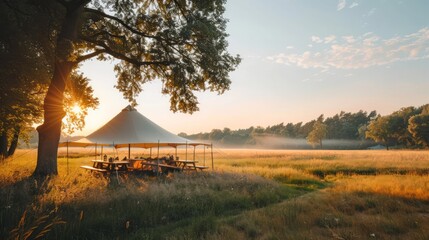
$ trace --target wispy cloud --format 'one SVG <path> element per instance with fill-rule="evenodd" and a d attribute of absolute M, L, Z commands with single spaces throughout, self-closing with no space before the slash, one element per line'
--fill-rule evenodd
<path fill-rule="evenodd" d="M 359 4 L 356 2 L 354 2 L 350 4 L 349 8 L 353 8 L 358 6 Z"/>
<path fill-rule="evenodd" d="M 318 43 L 322 43 L 323 41 L 320 37 L 316 36 L 312 36 L 311 38 L 312 42 Z"/>
<path fill-rule="evenodd" d="M 337 5 L 337 11 L 340 11 L 345 8 L 346 4 L 346 0 L 339 0 L 338 4 Z"/>
<path fill-rule="evenodd" d="M 323 38 L 312 36 L 312 42 L 325 43 L 327 38 L 330 40 L 326 45 L 321 45 L 324 49 L 316 51 L 306 51 L 301 53 L 287 54 L 282 53 L 277 55 L 268 57 L 267 59 L 277 63 L 295 66 L 303 68 L 340 69 L 358 69 L 376 66 L 386 65 L 394 62 L 403 61 L 408 61 L 422 59 L 429 59 L 429 28 L 423 28 L 414 33 L 402 36 L 398 36 L 391 38 L 383 39 L 373 33 L 366 33 L 360 36 L 345 36 L 332 38 L 333 35 Z"/>
<path fill-rule="evenodd" d="M 331 35 L 329 36 L 328 36 L 324 38 L 324 42 L 325 44 L 334 43 L 336 38 L 336 37 L 335 35 Z"/>
<path fill-rule="evenodd" d="M 336 36 L 334 35 L 330 35 L 323 38 L 318 36 L 313 36 L 311 37 L 311 41 L 315 43 L 323 43 L 327 44 L 331 43 L 335 43 L 336 41 L 335 42 Z"/>

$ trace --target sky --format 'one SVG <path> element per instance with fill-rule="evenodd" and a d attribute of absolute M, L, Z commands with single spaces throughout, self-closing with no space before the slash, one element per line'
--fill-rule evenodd
<path fill-rule="evenodd" d="M 267 126 L 281 123 L 307 122 L 323 114 L 328 118 L 342 111 L 350 112 L 375 110 L 384 116 L 403 107 L 429 104 L 429 1 L 425 0 L 267 0 L 228 0 L 225 15 L 229 20 L 227 28 L 230 53 L 242 56 L 242 63 L 230 76 L 232 82 L 230 90 L 222 95 L 210 92 L 198 93 L 200 111 L 193 114 L 174 113 L 169 110 L 169 96 L 161 94 L 161 82 L 156 80 L 144 85 L 144 89 L 137 99 L 138 103 L 137 110 L 162 127 L 174 133 L 185 132 L 189 134 L 210 131 L 215 128 L 222 129 L 226 127 L 233 129 L 246 128 L 253 126 Z M 95 96 L 99 98 L 100 103 L 97 109 L 89 111 L 85 128 L 73 135 L 86 135 L 97 129 L 121 111 L 128 103 L 114 87 L 116 80 L 112 62 L 101 62 L 91 60 L 84 63 L 80 69 L 91 81 Z"/>

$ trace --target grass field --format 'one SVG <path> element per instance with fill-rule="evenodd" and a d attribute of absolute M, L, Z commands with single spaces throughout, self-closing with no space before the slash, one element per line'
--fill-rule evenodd
<path fill-rule="evenodd" d="M 44 180 L 31 178 L 31 174 L 35 166 L 35 152 L 24 150 L 17 152 L 14 158 L 0 164 L 0 239 L 33 239 L 37 236 L 49 239 L 423 239 L 429 239 L 429 151 L 311 151 L 277 150 L 231 150 L 219 149 L 215 151 L 215 170 L 196 174 L 188 173 L 154 177 L 135 174 L 103 176 L 89 173 L 78 166 L 89 164 L 94 154 L 91 150 L 81 149 L 70 153 L 68 171 L 65 157 L 59 157 L 59 176 Z M 203 159 L 203 153 L 199 151 L 196 158 Z M 205 163 L 210 166 L 211 162 L 207 154 Z M 127 152 L 119 152 L 119 156 L 125 156 Z M 184 151 L 178 153 L 184 159 Z"/>

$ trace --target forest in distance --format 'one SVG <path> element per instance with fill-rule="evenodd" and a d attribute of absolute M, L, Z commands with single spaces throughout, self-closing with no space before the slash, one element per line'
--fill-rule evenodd
<path fill-rule="evenodd" d="M 419 107 L 410 106 L 402 108 L 386 116 L 382 116 L 375 111 L 368 112 L 361 110 L 355 113 L 342 111 L 334 116 L 325 118 L 324 113 L 317 118 L 306 123 L 301 122 L 295 123 L 281 123 L 267 127 L 255 126 L 244 129 L 232 130 L 226 127 L 223 130 L 219 129 L 214 129 L 209 132 L 202 132 L 194 134 L 181 133 L 178 135 L 192 140 L 207 141 L 212 142 L 223 147 L 251 147 L 293 149 L 306 149 L 313 148 L 336 149 L 366 149 L 375 146 L 381 148 L 409 148 L 413 149 L 428 148 L 429 144 L 429 103 Z"/>

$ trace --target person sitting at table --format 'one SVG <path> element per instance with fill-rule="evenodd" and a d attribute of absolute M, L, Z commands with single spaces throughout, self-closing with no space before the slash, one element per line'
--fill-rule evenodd
<path fill-rule="evenodd" d="M 116 156 L 115 161 L 119 161 L 119 157 L 117 157 Z"/>
<path fill-rule="evenodd" d="M 109 162 L 113 162 L 113 158 L 111 156 L 109 159 Z"/>
<path fill-rule="evenodd" d="M 176 165 L 174 161 L 174 156 L 172 155 L 171 154 L 168 158 L 167 163 L 169 165 L 174 165 L 175 166 Z"/>

